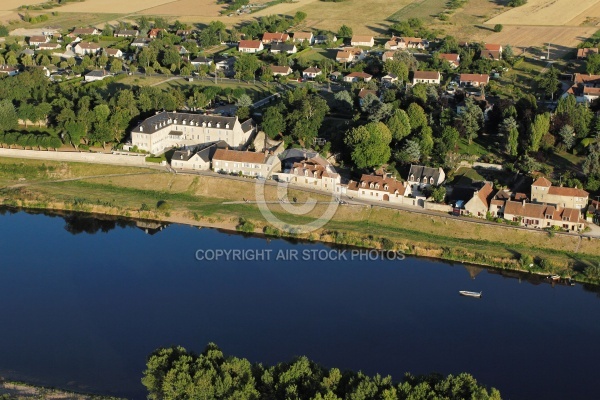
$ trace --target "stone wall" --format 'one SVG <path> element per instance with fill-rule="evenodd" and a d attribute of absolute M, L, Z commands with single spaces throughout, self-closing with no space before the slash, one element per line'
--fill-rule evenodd
<path fill-rule="evenodd" d="M 144 155 L 107 154 L 103 153 L 79 152 L 43 151 L 0 148 L 0 157 L 8 157 L 47 160 L 72 162 L 80 162 L 106 164 L 120 165 L 143 166 L 147 165 Z"/>

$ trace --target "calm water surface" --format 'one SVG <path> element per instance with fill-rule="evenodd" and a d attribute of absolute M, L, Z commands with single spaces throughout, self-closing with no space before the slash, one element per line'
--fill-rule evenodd
<path fill-rule="evenodd" d="M 285 250 L 328 249 L 322 244 L 292 244 L 286 241 L 244 237 L 212 230 L 173 225 L 152 236 L 129 224 L 65 222 L 63 218 L 21 213 L 0 215 L 0 375 L 50 385 L 142 399 L 146 396 L 140 380 L 147 355 L 157 347 L 177 344 L 200 352 L 208 342 L 215 341 L 226 354 L 249 358 L 253 362 L 276 363 L 303 354 L 326 366 L 390 374 L 399 379 L 406 370 L 415 373 L 440 372 L 446 374 L 467 371 L 487 385 L 499 388 L 506 399 L 587 399 L 596 397 L 597 360 L 600 355 L 600 302 L 597 294 L 579 286 L 571 287 L 534 284 L 484 271 L 473 278 L 464 266 L 411 258 L 404 261 L 292 262 L 200 262 L 195 259 L 196 250 L 216 248 Z M 485 292 L 482 300 L 460 297 L 456 292 L 465 289 Z M 85 230 L 98 233 L 73 234 Z"/>

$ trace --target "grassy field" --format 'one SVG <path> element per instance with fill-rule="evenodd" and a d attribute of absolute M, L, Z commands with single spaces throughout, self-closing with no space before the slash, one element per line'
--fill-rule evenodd
<path fill-rule="evenodd" d="M 405 21 L 410 18 L 419 18 L 425 21 L 429 21 L 433 20 L 435 16 L 446 9 L 447 0 L 416 0 L 406 5 L 388 17 L 387 20 L 395 22 L 398 21 Z"/>
<path fill-rule="evenodd" d="M 253 222 L 259 231 L 267 225 L 254 202 L 255 181 L 251 179 L 240 181 L 226 180 L 222 178 L 167 173 L 147 169 L 34 161 L 18 162 L 0 159 L 0 201 L 5 204 L 40 208 L 61 209 L 155 219 L 174 222 L 235 228 L 241 216 Z M 322 229 L 304 237 L 314 240 L 378 248 L 387 240 L 395 247 L 411 254 L 467 261 L 507 268 L 518 268 L 517 259 L 523 253 L 551 262 L 547 270 L 572 276 L 567 268 L 580 268 L 588 263 L 600 261 L 600 247 L 597 240 L 580 239 L 575 236 L 551 235 L 547 233 L 518 230 L 502 225 L 485 226 L 462 219 L 426 215 L 403 211 L 349 205 L 339 207 L 331 221 Z M 301 223 L 310 221 L 322 214 L 327 205 L 319 204 L 308 215 L 296 216 L 284 212 L 282 206 L 277 203 L 269 206 L 273 213 L 283 221 L 291 223 Z M 328 201 L 331 197 L 292 190 L 287 197 L 297 197 L 300 204 L 310 197 L 320 201 Z M 280 195 L 275 187 L 266 186 L 265 199 L 276 201 Z M 156 209 L 159 201 L 166 201 L 169 205 L 168 211 Z M 77 177 L 85 177 L 81 180 L 58 181 Z M 243 198 L 249 199 L 251 203 L 240 202 Z M 138 172 L 142 175 L 128 175 Z"/>

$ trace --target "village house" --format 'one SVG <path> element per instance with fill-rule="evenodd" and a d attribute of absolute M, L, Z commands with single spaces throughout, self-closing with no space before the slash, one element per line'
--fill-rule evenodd
<path fill-rule="evenodd" d="M 159 37 L 162 33 L 163 32 L 165 32 L 165 29 L 158 28 L 154 28 L 149 30 L 147 37 L 151 39 L 155 39 Z"/>
<path fill-rule="evenodd" d="M 487 85 L 489 82 L 489 74 L 460 74 L 459 79 L 459 84 L 462 86 L 466 86 L 479 87 Z"/>
<path fill-rule="evenodd" d="M 494 60 L 496 61 L 501 59 L 502 53 L 502 46 L 498 44 L 492 44 L 486 43 L 481 51 L 480 56 L 481 59 L 485 59 Z"/>
<path fill-rule="evenodd" d="M 44 51 L 50 51 L 57 50 L 61 48 L 61 44 L 57 43 L 42 43 L 37 46 L 37 50 Z"/>
<path fill-rule="evenodd" d="M 180 29 L 176 31 L 176 35 L 184 39 L 188 36 L 192 34 L 193 32 L 192 30 L 186 29 Z"/>
<path fill-rule="evenodd" d="M 233 71 L 235 63 L 235 57 L 225 57 L 223 58 L 217 58 L 214 60 L 215 64 L 215 67 L 216 71 L 222 71 L 226 73 Z"/>
<path fill-rule="evenodd" d="M 293 41 L 296 42 L 302 42 L 307 41 L 310 46 L 314 43 L 314 37 L 312 32 L 296 32 L 294 33 L 293 34 Z"/>
<path fill-rule="evenodd" d="M 39 47 L 39 45 L 47 43 L 50 41 L 48 37 L 46 36 L 31 36 L 29 39 L 29 45 L 35 47 Z"/>
<path fill-rule="evenodd" d="M 575 73 L 573 77 L 573 84 L 562 96 L 573 95 L 578 103 L 583 103 L 585 102 L 590 103 L 600 96 L 600 75 L 596 75 Z"/>
<path fill-rule="evenodd" d="M 342 76 L 343 76 L 341 72 L 337 71 L 335 71 L 330 74 L 329 79 L 333 81 L 339 81 Z"/>
<path fill-rule="evenodd" d="M 348 63 L 353 61 L 354 57 L 353 53 L 348 51 L 338 51 L 336 55 L 336 61 L 342 63 Z"/>
<path fill-rule="evenodd" d="M 464 205 L 464 214 L 471 215 L 476 217 L 485 218 L 490 208 L 491 203 L 493 196 L 493 186 L 488 182 L 484 182 L 480 188 L 475 190 L 471 199 L 467 201 Z"/>
<path fill-rule="evenodd" d="M 95 55 L 101 52 L 102 48 L 99 44 L 91 42 L 78 42 L 73 48 L 74 53 L 78 55 L 89 55 L 87 54 Z"/>
<path fill-rule="evenodd" d="M 293 72 L 290 66 L 282 66 L 270 65 L 271 73 L 272 71 L 273 76 L 286 76 L 292 73 Z"/>
<path fill-rule="evenodd" d="M 85 75 L 85 82 L 90 82 L 102 80 L 112 75 L 107 71 L 103 69 L 101 70 L 96 70 L 92 71 Z"/>
<path fill-rule="evenodd" d="M 362 81 L 367 82 L 371 81 L 372 77 L 373 76 L 369 74 L 364 72 L 353 72 L 349 74 L 345 76 L 344 75 L 343 81 L 349 83 L 357 82 Z"/>
<path fill-rule="evenodd" d="M 388 60 L 392 60 L 394 59 L 395 51 L 387 51 L 383 53 L 382 57 L 382 61 L 384 62 Z"/>
<path fill-rule="evenodd" d="M 91 35 L 100 35 L 101 31 L 95 28 L 76 28 L 68 35 L 72 37 L 77 37 Z"/>
<path fill-rule="evenodd" d="M 316 35 L 314 38 L 314 44 L 324 44 L 329 42 L 330 40 L 330 38 L 326 35 Z M 335 42 L 338 40 L 337 36 L 333 35 L 331 38 L 331 42 Z"/>
<path fill-rule="evenodd" d="M 295 185 L 307 187 L 336 193 L 340 192 L 341 177 L 330 163 L 318 154 L 313 157 L 297 162 L 284 169 L 283 173 L 277 174 L 277 180 Z"/>
<path fill-rule="evenodd" d="M 252 118 L 242 123 L 235 117 L 227 117 L 211 115 L 170 112 L 161 112 L 146 119 L 131 131 L 131 141 L 132 145 L 153 154 L 160 154 L 171 147 L 191 146 L 224 140 L 230 147 L 240 149 L 245 148 L 256 131 L 256 126 Z"/>
<path fill-rule="evenodd" d="M 413 73 L 412 84 L 414 85 L 419 83 L 432 84 L 440 84 L 441 76 L 440 72 L 434 71 L 414 71 Z"/>
<path fill-rule="evenodd" d="M 319 68 L 315 67 L 309 67 L 302 72 L 304 80 L 305 79 L 313 79 L 322 74 L 322 72 Z"/>
<path fill-rule="evenodd" d="M 458 68 L 460 64 L 460 56 L 459 54 L 447 53 L 439 53 L 439 58 L 448 62 L 452 68 Z"/>
<path fill-rule="evenodd" d="M 515 201 L 509 200 L 505 203 L 503 216 L 506 220 L 518 223 L 521 226 L 538 229 L 549 228 L 556 226 L 567 231 L 579 231 L 583 230 L 585 226 L 585 222 L 581 217 L 581 213 L 579 209 L 569 208 L 563 208 L 542 203 L 528 203 L 525 201 Z"/>
<path fill-rule="evenodd" d="M 190 148 L 185 148 L 174 152 L 171 161 L 171 168 L 193 170 L 210 170 L 212 160 L 217 149 L 225 149 L 229 147 L 225 141 L 216 141 L 218 142 L 209 143 Z"/>
<path fill-rule="evenodd" d="M 0 65 L 0 75 L 4 75 L 13 76 L 17 75 L 19 72 L 20 71 L 16 68 L 12 66 L 4 65 Z"/>
<path fill-rule="evenodd" d="M 589 193 L 582 189 L 557 186 L 553 186 L 549 180 L 543 177 L 539 177 L 531 186 L 531 201 L 535 203 L 543 203 L 550 204 L 565 208 L 582 209 L 586 207 L 588 202 Z"/>
<path fill-rule="evenodd" d="M 191 65 L 197 68 L 197 67 L 202 66 L 206 66 L 210 67 L 211 66 L 213 62 L 212 60 L 208 58 L 203 56 L 198 56 L 200 57 L 197 57 L 191 61 Z"/>
<path fill-rule="evenodd" d="M 584 60 L 582 59 L 587 59 L 588 56 L 594 54 L 598 54 L 600 49 L 596 48 L 581 48 L 577 50 L 577 59 Z"/>
<path fill-rule="evenodd" d="M 137 30 L 128 30 L 124 29 L 126 30 L 119 30 L 114 33 L 114 37 L 136 37 L 139 35 L 139 31 Z"/>
<path fill-rule="evenodd" d="M 391 39 L 384 44 L 384 48 L 387 50 L 397 50 L 416 49 L 423 50 L 427 48 L 429 44 L 427 41 L 421 38 L 409 37 L 402 37 L 392 36 Z"/>
<path fill-rule="evenodd" d="M 297 47 L 293 44 L 291 44 L 276 42 L 272 44 L 271 45 L 270 52 L 275 54 L 279 53 L 294 54 L 297 52 Z"/>
<path fill-rule="evenodd" d="M 407 183 L 397 180 L 389 174 L 379 171 L 375 174 L 369 175 L 363 174 L 359 181 L 350 181 L 347 186 L 346 193 L 348 197 L 373 201 L 379 201 L 400 204 L 404 204 L 404 197 L 408 195 Z"/>
<path fill-rule="evenodd" d="M 120 49 L 111 48 L 107 48 L 103 50 L 105 51 L 105 52 L 108 57 L 119 58 L 119 59 L 123 58 L 124 54 L 123 53 Z"/>
<path fill-rule="evenodd" d="M 393 84 L 394 83 L 398 82 L 398 76 L 394 74 L 390 73 L 381 78 L 382 83 L 386 86 L 389 86 Z"/>
<path fill-rule="evenodd" d="M 364 88 L 361 88 L 358 94 L 359 102 L 360 105 L 362 105 L 365 98 L 370 95 L 375 96 L 375 98 L 379 98 L 377 95 L 377 91 Z"/>
<path fill-rule="evenodd" d="M 139 48 L 146 47 L 150 44 L 152 40 L 148 38 L 137 38 L 132 41 L 131 46 Z"/>
<path fill-rule="evenodd" d="M 256 53 L 260 51 L 264 50 L 263 42 L 262 42 L 258 40 L 241 40 L 238 45 L 238 51 L 248 53 Z"/>
<path fill-rule="evenodd" d="M 214 154 L 212 161 L 212 170 L 216 172 L 222 172 L 232 174 L 238 174 L 246 176 L 255 177 L 267 178 L 280 167 L 280 161 L 278 157 L 267 152 L 259 152 L 243 151 L 224 149 L 217 149 Z"/>
<path fill-rule="evenodd" d="M 279 33 L 277 32 L 273 33 L 265 32 L 262 37 L 262 43 L 265 44 L 278 43 L 282 43 L 288 41 L 290 38 L 289 34 L 285 33 Z"/>
<path fill-rule="evenodd" d="M 374 46 L 374 38 L 371 36 L 366 36 L 356 35 L 351 38 L 351 46 L 355 46 L 372 47 Z"/>
<path fill-rule="evenodd" d="M 366 54 L 361 48 L 357 47 L 355 47 L 347 46 L 340 49 L 341 52 L 350 53 L 352 56 L 352 61 L 361 60 L 365 58 Z"/>
<path fill-rule="evenodd" d="M 408 184 L 409 184 L 414 188 L 412 189 L 425 188 L 431 186 L 439 186 L 444 182 L 445 178 L 445 174 L 442 168 L 437 168 L 427 167 L 419 165 L 413 165 L 411 164 L 407 179 Z"/>

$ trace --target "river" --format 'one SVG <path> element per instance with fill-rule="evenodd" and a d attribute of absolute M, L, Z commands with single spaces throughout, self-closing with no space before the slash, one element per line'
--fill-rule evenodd
<path fill-rule="evenodd" d="M 403 260 L 274 260 L 278 251 L 332 250 L 323 244 L 270 240 L 184 226 L 171 225 L 159 231 L 140 229 L 131 222 L 103 222 L 89 218 L 61 217 L 4 211 L 0 218 L 0 309 L 0 376 L 64 388 L 143 399 L 146 394 L 140 380 L 147 354 L 159 346 L 179 345 L 200 352 L 208 342 L 216 342 L 226 354 L 245 357 L 254 362 L 277 363 L 302 354 L 326 366 L 392 375 L 399 380 L 405 372 L 471 373 L 484 384 L 498 388 L 506 399 L 587 399 L 596 396 L 597 359 L 600 354 L 600 301 L 597 293 L 581 286 L 554 286 L 538 278 L 506 277 L 494 271 L 410 257 Z M 269 261 L 198 261 L 197 250 L 236 249 L 272 251 Z M 483 291 L 483 299 L 460 297 L 458 290 Z"/>

